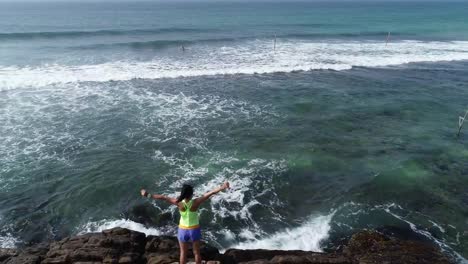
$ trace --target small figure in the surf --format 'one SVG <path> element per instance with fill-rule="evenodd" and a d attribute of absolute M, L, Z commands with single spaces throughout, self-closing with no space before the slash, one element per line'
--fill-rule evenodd
<path fill-rule="evenodd" d="M 180 195 L 178 198 L 173 198 L 158 194 L 150 194 L 144 189 L 141 190 L 141 196 L 158 200 L 162 200 L 178 207 L 180 214 L 180 218 L 178 232 L 178 237 L 180 248 L 180 263 L 185 264 L 187 260 L 188 247 L 190 242 L 193 244 L 193 252 L 195 257 L 195 261 L 197 264 L 201 264 L 200 245 L 201 235 L 201 231 L 199 223 L 199 217 L 198 210 L 201 205 L 211 197 L 219 192 L 230 188 L 229 182 L 225 182 L 223 185 L 211 191 L 206 193 L 200 197 L 193 199 L 193 186 L 185 184 L 182 187 Z"/>
<path fill-rule="evenodd" d="M 186 50 L 184 45 L 182 45 L 181 48 L 182 52 L 186 52 L 184 51 Z"/>

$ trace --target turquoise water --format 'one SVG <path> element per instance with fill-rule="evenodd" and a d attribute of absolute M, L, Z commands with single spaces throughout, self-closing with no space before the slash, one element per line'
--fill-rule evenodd
<path fill-rule="evenodd" d="M 463 2 L 402 3 L 340 2 L 158 3 L 29 3 L 0 3 L 0 238 L 1 246 L 15 246 L 118 226 L 128 227 L 151 234 L 175 234 L 177 214 L 174 208 L 139 198 L 140 187 L 175 196 L 183 182 L 192 182 L 198 195 L 229 179 L 234 189 L 216 197 L 202 209 L 201 218 L 205 239 L 219 247 L 266 248 L 328 250 L 338 245 L 341 238 L 363 228 L 385 230 L 437 244 L 461 261 L 468 256 L 468 166 L 467 131 L 456 138 L 458 116 L 463 114 L 468 105 L 468 25 L 465 20 L 468 4 Z"/>

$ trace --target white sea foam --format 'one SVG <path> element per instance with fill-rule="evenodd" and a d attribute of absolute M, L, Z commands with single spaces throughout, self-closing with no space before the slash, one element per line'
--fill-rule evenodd
<path fill-rule="evenodd" d="M 231 157 L 225 154 L 215 152 L 207 149 L 211 159 L 200 167 L 193 164 L 188 160 L 181 160 L 170 157 L 165 157 L 161 152 L 157 151 L 155 157 L 156 159 L 165 160 L 170 164 L 174 166 L 174 172 L 168 172 L 174 175 L 168 178 L 172 179 L 166 194 L 170 196 L 177 196 L 181 184 L 188 182 L 204 182 L 200 185 L 195 185 L 196 196 L 203 194 L 219 186 L 225 181 L 229 181 L 232 188 L 226 191 L 221 192 L 211 198 L 209 202 L 204 207 L 210 207 L 211 216 L 210 220 L 214 226 L 227 219 L 233 219 L 243 225 L 241 234 L 236 237 L 237 230 L 221 231 L 212 230 L 209 237 L 225 237 L 226 240 L 231 242 L 242 240 L 252 241 L 256 239 L 267 235 L 255 217 L 256 206 L 268 209 L 272 222 L 282 222 L 281 216 L 275 210 L 282 204 L 276 195 L 275 187 L 273 183 L 275 176 L 281 174 L 286 168 L 285 161 L 279 160 L 249 159 L 243 159 Z M 223 168 L 213 175 L 207 173 L 207 167 L 215 167 L 218 165 Z M 258 201 L 263 195 L 268 195 L 269 204 L 263 204 Z M 202 221 L 206 217 L 203 209 L 201 215 Z M 172 213 L 177 209 L 172 208 Z M 177 172 L 182 173 L 177 176 Z"/>
<path fill-rule="evenodd" d="M 273 184 L 274 176 L 279 174 L 285 170 L 285 161 L 267 160 L 258 159 L 240 161 L 234 158 L 227 158 L 218 153 L 213 153 L 212 158 L 205 166 L 211 166 L 219 162 L 223 164 L 223 169 L 218 172 L 212 177 L 205 180 L 204 184 L 196 187 L 197 196 L 205 193 L 219 186 L 225 181 L 230 181 L 232 188 L 217 195 L 212 197 L 209 204 L 211 211 L 214 215 L 213 222 L 226 217 L 232 217 L 236 219 L 245 221 L 247 230 L 250 228 L 257 233 L 262 231 L 252 217 L 252 207 L 259 204 L 257 199 L 267 193 L 271 194 L 270 202 L 277 206 L 281 204 L 280 200 L 276 198 Z M 180 187 L 183 183 L 192 181 L 207 177 L 205 168 L 201 167 L 195 168 L 192 165 L 188 166 L 182 165 L 182 168 L 190 168 L 184 175 L 180 177 L 170 185 L 173 192 L 168 194 L 173 195 L 177 195 Z M 232 161 L 238 166 L 244 164 L 239 168 L 235 168 L 226 161 Z"/>
<path fill-rule="evenodd" d="M 428 221 L 432 223 L 434 227 L 438 228 L 440 232 L 445 233 L 445 229 L 436 223 L 436 222 L 430 220 Z"/>
<path fill-rule="evenodd" d="M 305 250 L 321 252 L 321 242 L 328 238 L 330 228 L 330 223 L 334 213 L 327 215 L 315 215 L 298 227 L 284 230 L 271 235 L 259 235 L 258 232 L 247 229 L 243 229 L 241 233 L 237 235 L 233 232 L 229 230 L 223 230 L 219 233 L 227 240 L 234 242 L 240 240 L 245 240 L 245 242 L 234 244 L 232 247 L 243 249 L 267 249 L 290 250 Z M 99 232 L 116 227 L 120 227 L 144 233 L 147 235 L 175 235 L 174 229 L 169 232 L 148 227 L 130 220 L 122 219 L 117 220 L 105 220 L 94 222 L 90 222 L 78 229 L 80 234 Z M 206 233 L 207 237 L 216 238 L 210 233 Z"/>
<path fill-rule="evenodd" d="M 153 79 L 228 74 L 247 74 L 317 70 L 321 69 L 344 70 L 357 66 L 370 67 L 378 67 L 405 64 L 415 62 L 430 62 L 460 60 L 468 60 L 468 41 L 441 42 L 405 41 L 391 43 L 387 46 L 381 42 L 316 42 L 293 40 L 284 40 L 279 43 L 276 51 L 272 50 L 270 41 L 257 40 L 243 42 L 226 47 L 212 46 L 194 46 L 186 57 L 167 55 L 148 61 L 113 61 L 95 65 L 79 65 L 71 66 L 56 64 L 50 64 L 37 67 L 20 67 L 14 66 L 0 67 L 0 90 L 22 87 L 39 87 L 59 83 L 86 82 L 104 82 L 114 80 L 129 80 L 137 78 Z"/>
<path fill-rule="evenodd" d="M 257 238 L 252 234 L 242 234 L 243 238 L 248 238 L 247 242 L 240 243 L 234 246 L 235 248 L 246 249 L 267 249 L 290 250 L 302 250 L 322 252 L 321 246 L 321 242 L 328 238 L 330 229 L 331 229 L 330 223 L 334 213 L 328 214 L 330 215 L 311 216 L 310 219 L 298 227 L 282 231 L 266 237 Z"/>
<path fill-rule="evenodd" d="M 5 236 L 0 236 L 0 248 L 15 248 L 17 243 L 19 242 L 17 239 L 10 234 L 6 234 Z"/>
<path fill-rule="evenodd" d="M 208 155 L 216 154 L 207 149 L 208 138 L 212 132 L 219 136 L 222 131 L 214 131 L 206 127 L 210 123 L 205 121 L 221 117 L 227 122 L 254 122 L 258 124 L 275 117 L 272 107 L 252 104 L 239 100 L 228 99 L 213 95 L 205 95 L 189 96 L 182 93 L 171 94 L 152 89 L 138 89 L 130 85 L 122 89 L 106 85 L 98 87 L 90 84 L 72 84 L 61 87 L 45 88 L 32 94 L 25 90 L 16 90 L 0 98 L 0 122 L 0 141 L 3 146 L 0 151 L 0 188 L 6 188 L 28 180 L 16 174 L 5 178 L 10 170 L 24 168 L 24 161 L 31 169 L 44 163 L 60 163 L 72 167 L 74 159 L 82 150 L 105 148 L 105 142 L 96 138 L 101 134 L 98 130 L 104 126 L 96 126 L 96 122 L 111 122 L 114 117 L 104 114 L 117 106 L 129 110 L 117 112 L 123 115 L 130 113 L 127 128 L 124 135 L 133 141 L 134 146 L 150 142 L 169 143 L 178 148 L 177 154 L 167 154 L 160 150 L 154 152 L 154 159 L 165 163 L 171 167 L 171 174 L 160 176 L 172 178 L 172 176 L 181 175 L 187 180 L 198 177 L 207 173 L 208 165 L 204 166 L 195 165 L 192 161 L 187 160 L 184 153 L 195 150 L 202 151 Z M 236 157 L 223 155 L 218 162 L 230 163 L 236 161 Z"/>
<path fill-rule="evenodd" d="M 163 235 L 164 233 L 157 229 L 145 226 L 139 223 L 130 220 L 124 219 L 119 219 L 117 220 L 103 220 L 94 222 L 90 222 L 79 228 L 78 229 L 78 234 L 90 233 L 101 232 L 108 229 L 119 227 L 128 229 L 144 233 L 147 235 Z"/>
<path fill-rule="evenodd" d="M 426 230 L 418 228 L 417 225 L 407 220 L 403 217 L 395 213 L 391 210 L 394 207 L 401 209 L 401 207 L 397 205 L 393 204 L 389 204 L 391 205 L 386 205 L 379 208 L 384 208 L 385 211 L 396 218 L 408 224 L 413 231 L 422 235 L 426 237 L 434 242 L 439 246 L 441 250 L 445 251 L 453 255 L 456 259 L 458 263 L 464 264 L 468 264 L 468 260 L 455 251 L 448 245 L 446 243 L 442 238 L 442 240 L 434 237 L 431 233 Z M 435 222 L 431 221 L 429 222 L 433 223 L 438 226 Z"/>

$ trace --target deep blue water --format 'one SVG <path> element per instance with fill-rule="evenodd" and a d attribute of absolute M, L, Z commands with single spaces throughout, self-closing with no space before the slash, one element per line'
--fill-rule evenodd
<path fill-rule="evenodd" d="M 153 234 L 175 234 L 177 212 L 165 204 L 145 201 L 137 195 L 140 187 L 175 196 L 183 182 L 192 182 L 198 195 L 229 179 L 234 189 L 215 198 L 200 211 L 205 239 L 220 247 L 268 248 L 328 250 L 340 239 L 362 228 L 393 230 L 435 243 L 461 261 L 468 256 L 468 131 L 463 129 L 460 138 L 456 137 L 458 116 L 464 114 L 468 105 L 468 2 L 306 2 L 176 2 L 94 3 L 0 3 L 0 246 L 15 246 L 118 226 L 123 226 Z"/>

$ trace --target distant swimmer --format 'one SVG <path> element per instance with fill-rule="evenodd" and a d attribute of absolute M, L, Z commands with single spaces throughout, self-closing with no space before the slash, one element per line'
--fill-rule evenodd
<path fill-rule="evenodd" d="M 193 186 L 185 184 L 182 187 L 180 195 L 178 198 L 172 198 L 158 194 L 150 194 L 144 189 L 141 190 L 141 195 L 148 198 L 165 201 L 172 205 L 176 205 L 179 209 L 180 217 L 178 232 L 178 237 L 180 248 L 180 264 L 186 264 L 189 244 L 191 241 L 193 244 L 193 251 L 195 258 L 195 262 L 198 264 L 202 263 L 200 251 L 201 230 L 199 223 L 199 217 L 198 210 L 202 203 L 208 200 L 212 196 L 222 191 L 230 188 L 230 184 L 227 182 L 211 191 L 206 193 L 199 198 L 193 199 Z"/>
<path fill-rule="evenodd" d="M 185 48 L 182 44 L 181 49 L 184 53 L 185 52 Z"/>

